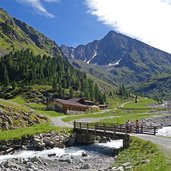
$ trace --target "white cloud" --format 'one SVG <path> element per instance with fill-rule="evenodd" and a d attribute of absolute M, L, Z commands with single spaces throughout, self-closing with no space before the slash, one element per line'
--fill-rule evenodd
<path fill-rule="evenodd" d="M 86 0 L 86 3 L 89 8 L 89 12 L 93 15 L 97 16 L 98 20 L 111 27 L 115 30 L 122 33 L 141 40 L 142 41 L 153 46 L 168 52 L 171 53 L 171 21 L 170 23 L 171 15 L 171 0 Z"/>
<path fill-rule="evenodd" d="M 48 12 L 44 6 L 43 6 L 41 1 L 43 1 L 49 3 L 54 3 L 60 1 L 58 0 L 17 0 L 18 2 L 23 3 L 32 7 L 40 14 L 45 16 L 53 18 L 54 17 L 56 17 L 54 15 Z"/>

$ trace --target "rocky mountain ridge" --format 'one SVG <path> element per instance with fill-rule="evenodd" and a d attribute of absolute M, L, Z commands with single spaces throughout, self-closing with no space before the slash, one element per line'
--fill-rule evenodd
<path fill-rule="evenodd" d="M 105 37 L 100 40 L 96 40 L 86 45 L 80 45 L 75 48 L 62 45 L 61 47 L 62 51 L 66 57 L 70 60 L 71 58 L 76 64 L 80 60 L 84 61 L 86 67 L 89 68 L 88 64 L 98 65 L 107 71 L 109 75 L 112 75 L 113 79 L 118 83 L 130 84 L 139 82 L 143 81 L 147 79 L 153 75 L 161 73 L 171 73 L 171 56 L 170 54 L 150 46 L 144 43 L 137 40 L 113 31 L 110 31 Z M 87 73 L 91 74 L 87 68 Z M 80 68 L 84 68 L 81 65 Z"/>

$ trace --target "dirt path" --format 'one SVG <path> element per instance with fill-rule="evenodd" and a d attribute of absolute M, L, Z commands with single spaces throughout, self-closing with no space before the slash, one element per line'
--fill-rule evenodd
<path fill-rule="evenodd" d="M 62 116 L 58 117 L 50 118 L 52 125 L 56 126 L 65 127 L 71 128 L 74 126 L 72 125 L 74 124 L 65 122 L 61 119 L 68 117 L 66 116 Z"/>
<path fill-rule="evenodd" d="M 158 145 L 162 148 L 166 150 L 168 153 L 169 151 L 171 155 L 171 138 L 169 137 L 155 136 L 151 135 L 139 134 L 135 134 L 137 135 L 133 135 L 135 136 L 142 139 L 152 142 Z"/>
<path fill-rule="evenodd" d="M 64 122 L 63 119 L 69 117 L 67 116 L 62 116 L 58 117 L 50 118 L 50 119 L 52 123 L 52 125 L 57 126 L 63 127 L 67 127 L 72 128 L 73 126 L 73 121 L 68 122 Z M 121 115 L 117 116 L 110 116 L 102 117 L 104 116 L 97 118 L 86 117 L 86 116 L 85 114 L 85 118 L 77 119 L 75 119 L 75 121 L 80 122 L 87 122 L 89 123 L 94 122 L 98 122 L 102 120 L 107 119 L 118 118 L 123 117 L 125 116 L 119 116 Z M 131 116 L 135 116 L 138 114 L 130 114 L 132 115 L 128 115 Z M 148 113 L 143 113 L 144 115 L 148 115 Z M 101 113 L 97 113 L 95 114 L 99 114 Z M 154 117 L 156 116 L 155 114 Z M 102 113 L 104 113 L 103 111 Z"/>

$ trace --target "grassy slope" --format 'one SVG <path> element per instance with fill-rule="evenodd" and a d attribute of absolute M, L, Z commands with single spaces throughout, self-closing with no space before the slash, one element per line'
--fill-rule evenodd
<path fill-rule="evenodd" d="M 137 93 L 142 94 L 146 96 L 152 97 L 157 99 L 159 100 L 163 99 L 167 99 L 171 98 L 170 88 L 171 84 L 171 77 L 170 75 L 162 74 L 164 75 L 159 75 L 153 78 L 149 79 L 142 84 L 140 84 L 136 86 L 133 88 L 131 89 Z"/>
<path fill-rule="evenodd" d="M 87 77 L 93 80 L 98 86 L 102 92 L 106 92 L 107 93 L 111 92 L 112 93 L 116 93 L 116 92 L 118 88 L 115 86 L 108 83 L 93 76 L 89 74 L 87 74 Z"/>
<path fill-rule="evenodd" d="M 134 137 L 134 139 L 132 136 L 130 146 L 128 149 L 126 149 L 119 153 L 116 163 L 113 165 L 118 166 L 128 161 L 132 163 L 134 169 L 132 170 L 137 171 L 169 171 L 171 170 L 171 166 L 167 163 L 166 159 L 160 151 L 158 147 L 155 145 L 147 141 L 141 140 Z M 150 162 L 145 162 L 145 161 L 149 161 Z"/>
<path fill-rule="evenodd" d="M 155 103 L 156 101 L 155 100 L 144 97 L 138 97 L 138 101 L 136 104 L 134 100 L 124 105 L 124 108 L 149 108 L 148 105 L 151 104 Z"/>
<path fill-rule="evenodd" d="M 24 128 L 20 128 L 15 130 L 2 131 L 2 133 L 0 130 L 0 140 L 6 140 L 15 139 L 19 139 L 24 136 L 33 135 L 35 134 L 48 132 L 53 131 L 59 132 L 65 129 L 66 130 L 67 128 L 58 127 L 50 126 L 52 125 L 48 123 L 46 124 L 40 124 L 29 127 Z"/>
<path fill-rule="evenodd" d="M 58 112 L 54 111 L 50 111 L 46 110 L 46 105 L 39 103 L 26 103 L 26 101 L 20 96 L 15 97 L 14 99 L 8 100 L 14 102 L 18 104 L 23 105 L 28 108 L 33 110 L 37 113 L 45 116 L 49 118 L 54 117 L 60 116 L 64 114 L 59 114 Z"/>
<path fill-rule="evenodd" d="M 37 55 L 44 55 L 42 54 L 52 55 L 54 52 L 53 48 L 54 49 L 61 55 L 61 54 L 58 50 L 58 48 L 56 44 L 51 40 L 46 37 L 41 33 L 33 29 L 33 28 L 26 24 L 21 21 L 20 21 L 9 16 L 7 12 L 2 9 L 0 9 L 0 24 L 4 25 L 4 23 L 7 23 L 8 27 L 8 33 L 4 32 L 3 27 L 2 25 L 2 29 L 0 26 L 0 55 L 3 55 L 8 53 L 11 51 L 25 49 L 27 48 L 32 49 L 36 56 Z"/>

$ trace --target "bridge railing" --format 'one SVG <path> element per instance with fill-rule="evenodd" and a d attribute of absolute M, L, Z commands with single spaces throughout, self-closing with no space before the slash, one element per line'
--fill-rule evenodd
<path fill-rule="evenodd" d="M 127 129 L 126 129 L 125 125 L 111 124 L 98 123 L 94 123 L 78 122 L 74 122 L 74 129 L 80 130 L 95 131 L 95 132 L 97 131 L 101 131 L 106 132 L 106 131 L 110 132 L 109 131 L 114 133 L 118 132 L 127 133 Z"/>
<path fill-rule="evenodd" d="M 107 123 L 92 123 L 82 122 L 78 122 L 74 121 L 74 129 L 81 130 L 92 131 L 96 132 L 99 131 L 104 132 L 109 131 L 114 133 L 114 134 L 119 132 L 120 133 L 138 133 L 145 134 L 156 135 L 158 127 L 157 126 L 153 126 L 141 125 L 138 127 L 137 127 L 134 125 L 128 125 L 130 126 L 123 124 L 119 124 Z"/>

